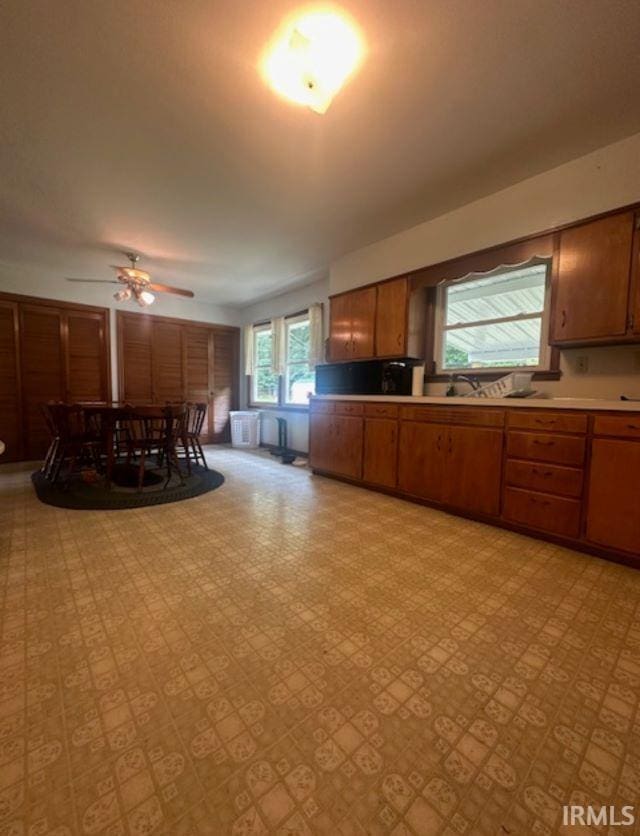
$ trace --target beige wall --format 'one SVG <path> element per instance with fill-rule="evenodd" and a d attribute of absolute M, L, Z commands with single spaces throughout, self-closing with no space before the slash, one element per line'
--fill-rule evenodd
<path fill-rule="evenodd" d="M 332 263 L 330 271 L 330 293 L 335 293 L 538 232 L 614 208 L 640 201 L 640 133 L 443 215 L 346 255 Z M 623 392 L 640 398 L 639 347 L 582 349 L 563 351 L 561 365 L 563 376 L 560 382 L 540 383 L 540 388 L 554 396 L 616 397 Z M 576 373 L 576 357 L 588 357 L 589 372 L 585 375 Z M 429 388 L 429 393 L 439 393 L 443 387 L 434 385 Z"/>

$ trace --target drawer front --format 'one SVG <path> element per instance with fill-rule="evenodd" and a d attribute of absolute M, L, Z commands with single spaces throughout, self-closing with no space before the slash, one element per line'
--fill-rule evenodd
<path fill-rule="evenodd" d="M 314 413 L 325 414 L 334 413 L 335 409 L 335 402 L 329 401 L 312 400 L 310 404 L 310 411 Z"/>
<path fill-rule="evenodd" d="M 505 412 L 499 409 L 452 407 L 443 407 L 418 406 L 414 407 L 403 407 L 401 411 L 401 419 L 415 421 L 495 427 L 503 427 L 505 422 Z"/>
<path fill-rule="evenodd" d="M 640 414 L 629 413 L 625 415 L 599 415 L 595 417 L 594 424 L 594 435 L 601 435 L 636 438 L 640 438 Z"/>
<path fill-rule="evenodd" d="M 584 464 L 586 439 L 582 437 L 576 437 L 537 433 L 509 431 L 507 442 L 507 452 L 509 458 L 527 459 L 539 461 L 580 467 Z"/>
<path fill-rule="evenodd" d="M 563 432 L 581 434 L 586 434 L 588 420 L 586 415 L 566 412 L 554 412 L 543 409 L 535 410 L 525 410 L 515 409 L 508 412 L 508 428 L 552 432 Z"/>
<path fill-rule="evenodd" d="M 370 417 L 397 418 L 399 413 L 399 408 L 394 405 L 382 403 L 366 403 L 364 406 L 364 412 L 365 416 Z"/>
<path fill-rule="evenodd" d="M 551 496 L 521 489 L 508 487 L 504 490 L 503 515 L 505 520 L 543 531 L 577 539 L 579 535 L 581 504 L 578 500 Z"/>
<path fill-rule="evenodd" d="M 335 402 L 335 414 L 354 415 L 363 415 L 363 404 L 359 402 Z"/>
<path fill-rule="evenodd" d="M 556 494 L 561 496 L 577 498 L 581 497 L 583 484 L 583 471 L 580 469 L 550 464 L 519 460 L 508 460 L 505 475 L 506 483 L 511 486 Z"/>

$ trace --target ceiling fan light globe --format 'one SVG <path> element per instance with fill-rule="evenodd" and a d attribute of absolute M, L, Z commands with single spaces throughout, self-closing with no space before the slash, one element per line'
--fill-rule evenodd
<path fill-rule="evenodd" d="M 146 307 L 151 305 L 155 300 L 155 295 L 149 291 L 143 290 L 137 295 L 137 299 L 138 303 L 141 307 Z"/>
<path fill-rule="evenodd" d="M 132 293 L 130 288 L 125 288 L 114 293 L 114 299 L 119 302 L 123 302 L 128 301 L 131 297 Z"/>

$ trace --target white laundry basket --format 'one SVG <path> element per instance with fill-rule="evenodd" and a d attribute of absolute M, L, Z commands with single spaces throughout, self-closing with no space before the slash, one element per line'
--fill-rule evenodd
<path fill-rule="evenodd" d="M 260 432 L 259 411 L 230 411 L 230 418 L 232 447 L 239 448 L 258 448 L 260 443 Z"/>

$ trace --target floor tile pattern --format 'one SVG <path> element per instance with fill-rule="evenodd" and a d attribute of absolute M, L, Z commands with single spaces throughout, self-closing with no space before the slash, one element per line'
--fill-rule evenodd
<path fill-rule="evenodd" d="M 180 504 L 115 512 L 76 512 L 39 505 L 24 466 L 0 467 L 0 836 L 91 836 L 299 834 L 425 836 L 640 832 L 638 828 L 562 828 L 561 807 L 566 803 L 640 807 L 640 572 L 309 474 L 261 455 L 212 447 L 209 461 L 227 477 L 221 490 Z"/>

